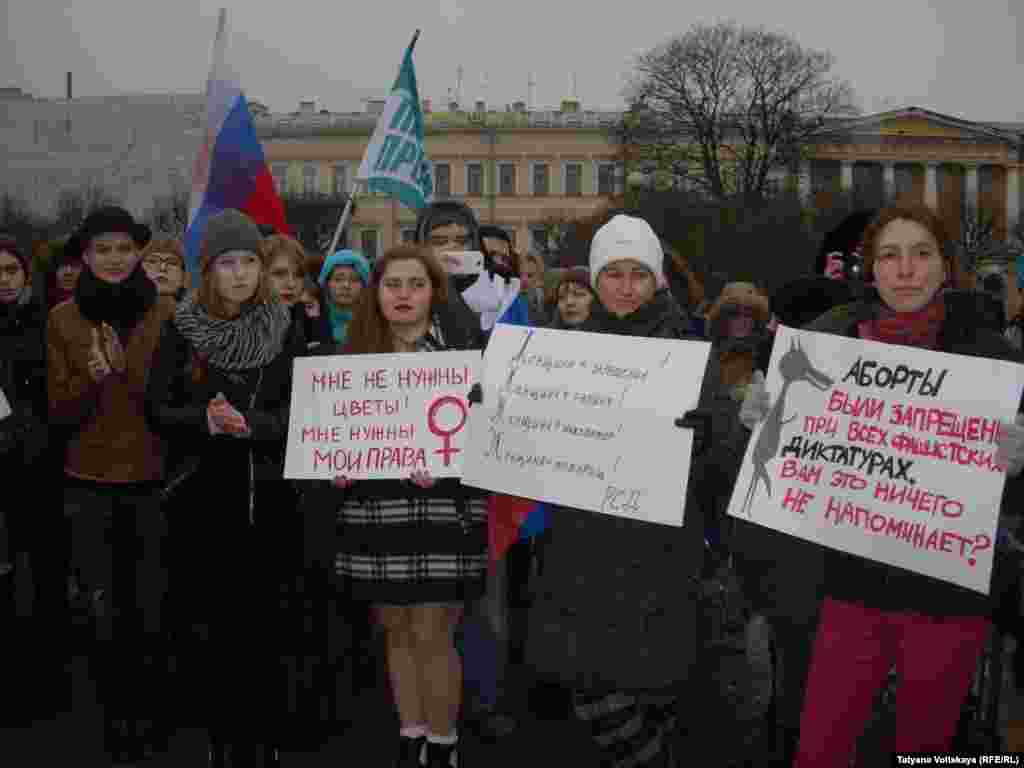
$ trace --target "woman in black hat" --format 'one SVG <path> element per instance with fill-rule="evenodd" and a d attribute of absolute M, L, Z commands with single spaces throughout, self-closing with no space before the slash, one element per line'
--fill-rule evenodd
<path fill-rule="evenodd" d="M 75 286 L 73 298 L 55 307 L 49 314 L 47 346 L 49 418 L 70 433 L 64 457 L 65 492 L 63 509 L 72 526 L 72 562 L 76 579 L 91 602 L 97 640 L 98 683 L 105 707 L 107 747 L 115 763 L 139 759 L 157 746 L 155 707 L 163 698 L 157 673 L 162 655 L 161 610 L 164 588 L 160 549 L 164 532 L 159 495 L 164 469 L 164 444 L 146 425 L 143 404 L 145 384 L 162 323 L 173 310 L 173 301 L 159 302 L 156 289 L 141 267 L 140 250 L 149 239 L 149 231 L 122 208 L 104 207 L 89 215 L 76 235 L 83 251 L 84 268 Z"/>

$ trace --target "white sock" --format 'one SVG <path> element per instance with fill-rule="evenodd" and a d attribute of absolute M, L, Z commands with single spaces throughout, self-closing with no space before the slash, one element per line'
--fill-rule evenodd
<path fill-rule="evenodd" d="M 421 738 L 427 734 L 426 726 L 422 724 L 415 724 L 408 726 L 402 727 L 400 731 L 400 736 L 414 739 Z"/>
<path fill-rule="evenodd" d="M 453 730 L 450 734 L 444 736 L 431 733 L 428 733 L 427 738 L 428 742 L 447 746 L 457 744 L 458 740 L 457 730 Z"/>

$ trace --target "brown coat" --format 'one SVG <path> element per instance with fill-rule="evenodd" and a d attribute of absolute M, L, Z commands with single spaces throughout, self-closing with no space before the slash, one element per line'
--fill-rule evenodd
<path fill-rule="evenodd" d="M 130 334 L 126 346 L 126 370 L 123 374 L 113 373 L 97 385 L 88 373 L 88 363 L 95 325 L 83 316 L 74 300 L 65 301 L 51 310 L 48 322 L 47 343 L 49 415 L 52 423 L 69 427 L 74 431 L 67 448 L 65 470 L 68 475 L 102 483 L 134 483 L 160 481 L 164 475 L 164 443 L 149 430 L 144 417 L 144 399 L 148 374 L 164 322 L 174 314 L 174 304 L 170 297 L 162 297 L 146 313 Z"/>

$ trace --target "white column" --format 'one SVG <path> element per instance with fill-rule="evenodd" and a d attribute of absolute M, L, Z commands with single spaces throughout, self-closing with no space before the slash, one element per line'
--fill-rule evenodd
<path fill-rule="evenodd" d="M 841 188 L 845 191 L 849 191 L 853 189 L 853 165 L 852 161 L 841 161 L 841 173 L 840 182 Z"/>
<path fill-rule="evenodd" d="M 926 163 L 925 192 L 924 201 L 927 206 L 933 210 L 938 208 L 937 162 L 930 161 Z"/>
<path fill-rule="evenodd" d="M 1007 227 L 1010 228 L 1017 224 L 1020 216 L 1020 188 L 1019 167 L 1008 167 L 1006 173 L 1006 219 Z"/>
<path fill-rule="evenodd" d="M 809 161 L 805 160 L 800 163 L 797 182 L 798 194 L 801 200 L 805 200 L 810 196 L 811 190 L 811 165 Z"/>
<path fill-rule="evenodd" d="M 883 181 L 884 193 L 887 201 L 892 201 L 895 197 L 896 190 L 895 169 L 895 162 L 883 162 Z"/>
<path fill-rule="evenodd" d="M 966 164 L 966 178 L 965 201 L 972 210 L 977 210 L 978 206 L 979 174 L 979 169 L 978 165 L 974 163 Z"/>

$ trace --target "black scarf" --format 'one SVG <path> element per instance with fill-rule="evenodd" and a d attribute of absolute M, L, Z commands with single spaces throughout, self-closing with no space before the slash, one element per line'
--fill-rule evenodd
<path fill-rule="evenodd" d="M 599 301 L 593 302 L 590 318 L 578 329 L 583 331 L 652 338 L 682 338 L 688 336 L 687 318 L 681 308 L 666 290 L 659 290 L 652 299 L 629 315 L 620 318 L 607 310 Z"/>
<path fill-rule="evenodd" d="M 120 283 L 108 283 L 97 278 L 88 266 L 84 267 L 75 287 L 74 299 L 82 315 L 96 326 L 107 322 L 116 330 L 123 344 L 145 314 L 157 301 L 157 288 L 144 272 L 140 262 L 128 278 Z"/>

